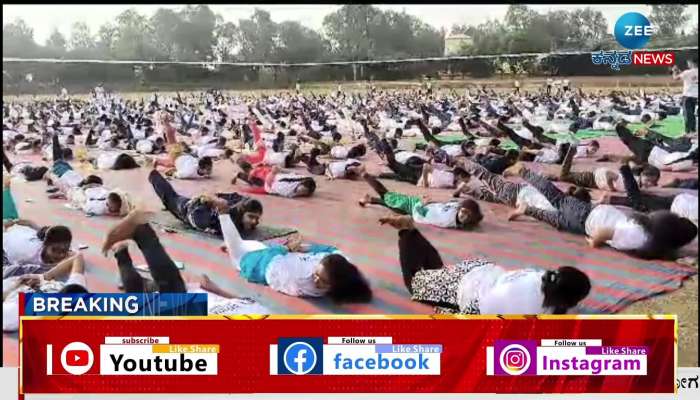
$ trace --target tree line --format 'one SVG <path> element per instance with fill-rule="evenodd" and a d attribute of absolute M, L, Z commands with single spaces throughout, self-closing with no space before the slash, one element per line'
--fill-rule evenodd
<path fill-rule="evenodd" d="M 225 20 L 206 5 L 188 5 L 178 9 L 159 8 L 151 17 L 140 13 L 135 9 L 128 9 L 93 33 L 85 22 L 74 23 L 68 38 L 55 29 L 43 46 L 35 42 L 32 28 L 20 19 L 3 25 L 3 57 L 169 61 L 204 61 L 296 63 L 307 62 L 375 60 L 430 57 L 443 56 L 446 32 L 432 27 L 411 14 L 380 9 L 368 4 L 348 4 L 325 16 L 321 33 L 294 21 L 274 22 L 267 11 L 256 8 L 251 17 L 234 22 Z M 489 21 L 477 26 L 453 26 L 449 33 L 467 34 L 473 40 L 461 48 L 458 54 L 473 55 L 555 51 L 563 49 L 592 50 L 616 48 L 615 40 L 608 32 L 607 22 L 602 12 L 589 8 L 538 13 L 524 5 L 510 5 L 504 20 Z M 697 23 L 691 32 L 683 32 L 680 27 L 688 23 L 687 4 L 658 4 L 652 6 L 651 21 L 659 29 L 650 44 L 660 47 L 697 45 Z"/>

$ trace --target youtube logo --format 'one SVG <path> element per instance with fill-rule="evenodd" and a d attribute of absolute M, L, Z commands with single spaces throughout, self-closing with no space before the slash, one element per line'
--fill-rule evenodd
<path fill-rule="evenodd" d="M 94 355 L 92 349 L 86 344 L 82 342 L 72 342 L 65 346 L 61 352 L 60 361 L 62 367 L 65 372 L 72 375 L 82 375 L 86 373 L 92 368 L 94 361 Z M 47 375 L 54 375 L 53 366 L 53 345 L 49 344 L 47 346 Z"/>
<path fill-rule="evenodd" d="M 83 367 L 89 364 L 89 352 L 85 350 L 70 350 L 66 352 L 66 365 L 73 367 Z"/>

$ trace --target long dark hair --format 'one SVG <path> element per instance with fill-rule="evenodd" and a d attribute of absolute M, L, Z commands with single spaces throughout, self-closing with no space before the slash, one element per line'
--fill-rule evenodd
<path fill-rule="evenodd" d="M 327 295 L 334 303 L 366 303 L 372 301 L 372 291 L 367 281 L 357 267 L 351 263 L 343 256 L 338 254 L 332 254 L 323 258 L 321 262 L 328 276 L 330 287 Z"/>
<path fill-rule="evenodd" d="M 553 308 L 553 314 L 565 314 L 571 308 L 575 306 L 589 294 L 591 287 L 591 281 L 585 273 L 574 267 L 568 266 L 562 266 L 555 270 L 546 271 L 542 278 L 542 289 L 544 296 L 543 307 L 548 308 Z"/>
<path fill-rule="evenodd" d="M 697 226 L 687 219 L 679 216 L 667 210 L 659 210 L 649 214 L 635 213 L 630 217 L 643 228 L 648 233 L 649 237 L 646 243 L 642 248 L 632 251 L 633 254 L 645 259 L 655 259 L 659 258 L 664 259 L 673 256 L 678 249 L 688 244 L 697 236 L 698 230 Z"/>
<path fill-rule="evenodd" d="M 56 226 L 45 226 L 39 229 L 37 233 L 37 237 L 46 245 L 56 244 L 61 243 L 72 243 L 72 234 L 69 228 L 65 226 L 58 225 Z"/>
<path fill-rule="evenodd" d="M 244 230 L 244 227 L 242 222 L 244 214 L 248 212 L 258 213 L 262 215 L 263 211 L 263 207 L 261 202 L 256 199 L 249 198 L 239 202 L 230 210 L 230 214 L 235 225 L 239 231 Z"/>

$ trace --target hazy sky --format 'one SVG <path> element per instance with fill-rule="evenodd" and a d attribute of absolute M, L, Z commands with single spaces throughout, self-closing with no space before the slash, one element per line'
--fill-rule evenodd
<path fill-rule="evenodd" d="M 136 8 L 140 13 L 150 16 L 159 8 L 172 8 L 177 9 L 182 6 L 170 5 L 3 5 L 3 24 L 22 17 L 34 30 L 34 37 L 39 44 L 43 44 L 55 27 L 68 38 L 73 22 L 85 21 L 94 34 L 102 24 L 113 20 L 121 12 L 131 7 Z M 505 15 L 508 5 L 378 5 L 379 8 L 400 11 L 404 10 L 408 13 L 420 17 L 423 21 L 436 27 L 449 29 L 453 24 L 462 24 L 475 25 L 494 18 L 502 19 Z M 338 9 L 340 5 L 210 5 L 211 9 L 222 16 L 226 20 L 235 22 L 239 19 L 248 18 L 256 7 L 269 11 L 274 21 L 294 20 L 315 29 L 321 29 L 324 16 Z M 644 5 L 613 5 L 609 4 L 587 5 L 568 5 L 532 5 L 528 7 L 540 12 L 546 12 L 550 10 L 569 10 L 588 6 L 601 10 L 607 19 L 610 31 L 618 17 L 628 11 L 639 11 L 648 16 L 651 7 Z M 692 17 L 689 26 L 694 26 L 698 20 L 698 7 L 690 5 L 687 11 Z"/>

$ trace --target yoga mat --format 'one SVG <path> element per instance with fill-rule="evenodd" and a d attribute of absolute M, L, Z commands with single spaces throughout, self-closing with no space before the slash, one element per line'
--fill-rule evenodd
<path fill-rule="evenodd" d="M 11 192 L 10 188 L 4 188 L 3 191 L 3 220 L 9 220 L 18 219 L 19 215 Z"/>
<path fill-rule="evenodd" d="M 218 239 L 222 239 L 220 236 L 196 230 L 184 224 L 168 212 L 161 212 L 150 222 L 167 230 L 172 230 L 178 232 L 195 232 L 202 235 Z M 267 241 L 288 236 L 297 232 L 297 230 L 292 228 L 280 227 L 264 225 L 259 225 L 253 235 L 243 238 L 247 240 Z"/>

